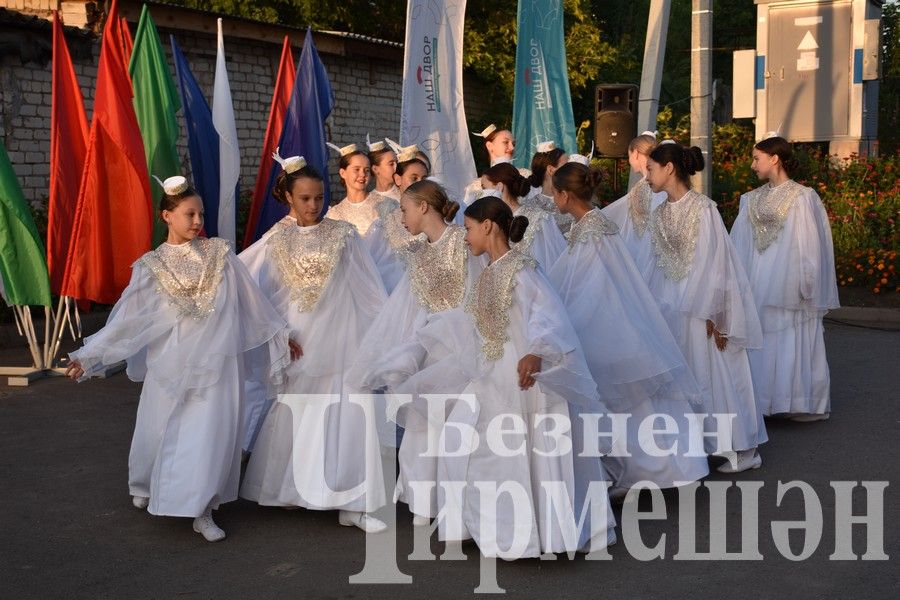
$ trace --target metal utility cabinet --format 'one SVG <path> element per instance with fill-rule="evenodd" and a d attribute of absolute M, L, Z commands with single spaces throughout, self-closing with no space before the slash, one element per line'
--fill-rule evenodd
<path fill-rule="evenodd" d="M 830 152 L 843 157 L 855 153 L 866 155 L 877 154 L 877 127 L 881 0 L 755 0 L 757 7 L 757 32 L 756 49 L 736 51 L 734 57 L 734 118 L 755 117 L 756 137 L 760 140 L 767 132 L 774 131 L 793 142 L 830 142 Z"/>

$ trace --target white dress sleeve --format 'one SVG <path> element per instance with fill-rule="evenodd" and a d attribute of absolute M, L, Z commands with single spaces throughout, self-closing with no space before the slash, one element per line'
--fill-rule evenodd
<path fill-rule="evenodd" d="M 599 397 L 596 385 L 587 366 L 580 343 L 567 315 L 564 305 L 548 281 L 540 271 L 526 266 L 519 271 L 513 294 L 513 303 L 522 312 L 527 348 L 526 354 L 532 354 L 541 358 L 541 371 L 534 376 L 543 391 L 556 393 L 570 402 L 584 406 L 596 406 Z"/>

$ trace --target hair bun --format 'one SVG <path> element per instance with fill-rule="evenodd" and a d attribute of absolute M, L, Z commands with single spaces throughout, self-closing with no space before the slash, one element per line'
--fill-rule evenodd
<path fill-rule="evenodd" d="M 509 241 L 515 243 L 520 242 L 523 238 L 530 221 L 525 217 L 520 215 L 513 218 L 510 224 L 509 235 Z"/>
<path fill-rule="evenodd" d="M 451 200 L 447 200 L 443 205 L 441 210 L 443 218 L 447 221 L 452 221 L 460 208 L 460 204 L 458 202 Z"/>
<path fill-rule="evenodd" d="M 687 175 L 693 175 L 700 171 L 702 171 L 705 165 L 705 162 L 702 151 L 698 146 L 691 146 L 690 148 L 686 148 L 683 157 L 683 162 Z"/>

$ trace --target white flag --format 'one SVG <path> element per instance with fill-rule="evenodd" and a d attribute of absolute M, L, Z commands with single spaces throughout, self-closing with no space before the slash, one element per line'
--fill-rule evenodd
<path fill-rule="evenodd" d="M 218 21 L 218 40 L 212 112 L 212 120 L 219 137 L 219 183 L 219 212 L 217 217 L 218 237 L 230 240 L 233 245 L 236 241 L 236 224 L 237 188 L 240 172 L 240 157 L 232 99 L 225 60 L 221 17 Z"/>
<path fill-rule="evenodd" d="M 428 155 L 432 163 L 432 175 L 442 182 L 453 199 L 460 201 L 466 186 L 477 177 L 464 110 L 462 68 L 463 34 L 466 0 L 408 0 L 400 132 L 401 145 L 415 144 Z"/>

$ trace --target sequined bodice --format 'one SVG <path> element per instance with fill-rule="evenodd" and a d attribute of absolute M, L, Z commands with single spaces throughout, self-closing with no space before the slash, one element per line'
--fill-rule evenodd
<path fill-rule="evenodd" d="M 381 220 L 385 238 L 392 251 L 397 252 L 403 251 L 413 238 L 407 229 L 403 226 L 401 218 L 402 214 L 400 207 L 399 202 L 390 198 L 386 198 L 376 205 L 376 212 Z"/>
<path fill-rule="evenodd" d="M 511 250 L 484 269 L 476 282 L 466 303 L 466 311 L 473 315 L 477 329 L 483 341 L 482 351 L 487 360 L 497 360 L 503 357 L 505 343 L 509 338 L 508 329 L 510 322 L 509 311 L 513 303 L 513 293 L 519 271 L 526 266 L 535 266 L 535 260 L 517 250 Z"/>
<path fill-rule="evenodd" d="M 703 196 L 693 191 L 688 191 L 683 198 L 675 202 L 665 201 L 653 211 L 650 222 L 652 248 L 658 264 L 670 280 L 679 281 L 690 273 L 695 253 L 701 216 L 711 201 Z"/>
<path fill-rule="evenodd" d="M 570 230 L 574 220 L 570 214 L 564 214 L 560 212 L 553 198 L 542 193 L 538 193 L 521 201 L 522 205 L 541 209 L 550 214 L 561 231 L 565 234 Z"/>
<path fill-rule="evenodd" d="M 756 248 L 759 253 L 764 252 L 770 245 L 776 241 L 784 226 L 791 208 L 802 191 L 804 187 L 790 179 L 775 187 L 768 183 L 748 193 L 748 197 L 746 206 Z"/>
<path fill-rule="evenodd" d="M 430 313 L 445 311 L 459 306 L 464 300 L 466 288 L 468 251 L 465 242 L 465 229 L 456 225 L 448 225 L 441 237 L 432 244 L 425 239 L 416 238 L 412 241 L 404 255 L 406 259 L 411 291 L 421 305 Z"/>
<path fill-rule="evenodd" d="M 648 182 L 642 178 L 628 193 L 628 204 L 629 216 L 632 222 L 634 230 L 639 238 L 642 238 L 646 230 L 650 218 L 652 195 L 652 191 Z"/>
<path fill-rule="evenodd" d="M 299 227 L 293 219 L 285 218 L 275 226 L 279 229 L 270 236 L 271 256 L 285 284 L 290 290 L 291 298 L 300 312 L 309 312 L 314 310 L 327 287 L 339 262 L 348 237 L 353 235 L 353 227 L 347 223 L 326 218 L 317 225 L 309 227 Z"/>
<path fill-rule="evenodd" d="M 225 258 L 230 249 L 228 241 L 218 238 L 196 238 L 192 241 L 179 245 L 164 243 L 154 250 L 145 254 L 137 261 L 151 272 L 157 283 L 157 292 L 163 295 L 178 311 L 180 316 L 201 319 L 206 317 L 214 310 L 216 295 L 223 276 Z"/>
<path fill-rule="evenodd" d="M 604 236 L 613 235 L 618 233 L 619 229 L 615 222 L 606 217 L 600 210 L 595 208 L 586 213 L 581 219 L 574 224 L 567 235 L 569 252 L 571 253 L 577 244 L 584 242 L 598 242 L 602 240 Z"/>
<path fill-rule="evenodd" d="M 530 252 L 536 236 L 542 229 L 550 216 L 548 212 L 542 209 L 531 206 L 520 205 L 518 209 L 514 211 L 514 216 L 525 216 L 528 220 L 528 224 L 521 242 L 510 244 L 511 248 L 524 253 Z"/>
<path fill-rule="evenodd" d="M 329 219 L 344 221 L 349 223 L 355 227 L 361 236 L 365 236 L 372 223 L 379 217 L 376 211 L 376 206 L 385 199 L 375 191 L 369 193 L 363 201 L 355 203 L 346 198 L 334 206 L 330 207 L 326 215 Z"/>

